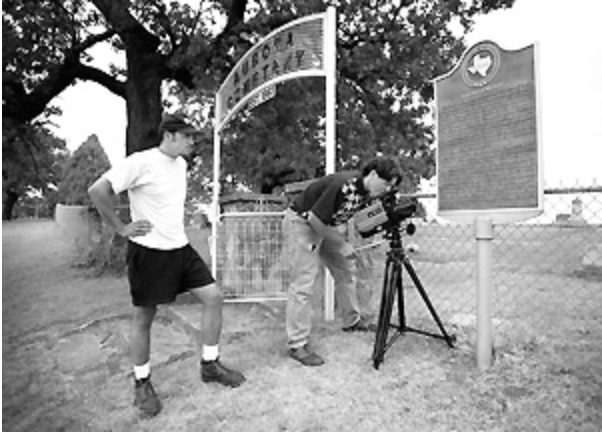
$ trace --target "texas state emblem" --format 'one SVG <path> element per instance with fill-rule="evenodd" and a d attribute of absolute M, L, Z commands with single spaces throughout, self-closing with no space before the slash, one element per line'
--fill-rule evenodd
<path fill-rule="evenodd" d="M 481 87 L 491 82 L 495 77 L 500 67 L 500 58 L 501 60 L 500 49 L 495 44 L 488 42 L 475 45 L 464 58 L 461 68 L 462 77 L 464 82 L 471 87 Z"/>

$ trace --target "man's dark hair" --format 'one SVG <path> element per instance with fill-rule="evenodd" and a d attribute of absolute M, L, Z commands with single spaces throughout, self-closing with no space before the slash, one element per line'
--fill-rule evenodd
<path fill-rule="evenodd" d="M 402 177 L 402 173 L 400 165 L 397 159 L 392 157 L 379 156 L 372 159 L 365 165 L 362 171 L 362 176 L 366 176 L 370 174 L 371 171 L 375 170 L 379 177 L 389 182 L 390 180 L 396 179 L 395 186 L 400 184 Z"/>

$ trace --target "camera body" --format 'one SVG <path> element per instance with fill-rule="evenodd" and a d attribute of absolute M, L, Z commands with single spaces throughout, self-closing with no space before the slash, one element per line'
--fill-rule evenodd
<path fill-rule="evenodd" d="M 389 231 L 395 228 L 399 228 L 401 222 L 410 217 L 416 212 L 417 205 L 414 199 L 400 197 L 397 192 L 389 192 L 382 196 L 371 205 L 356 213 L 355 220 L 358 231 L 363 238 L 368 238 L 382 231 Z"/>

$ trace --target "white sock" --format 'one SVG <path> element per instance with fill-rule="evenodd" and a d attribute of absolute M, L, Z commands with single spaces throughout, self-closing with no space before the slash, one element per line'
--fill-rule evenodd
<path fill-rule="evenodd" d="M 144 364 L 145 365 L 134 366 L 134 375 L 136 379 L 140 379 L 147 378 L 150 376 L 150 361 Z"/>
<path fill-rule="evenodd" d="M 213 361 L 217 359 L 219 355 L 219 346 L 217 345 L 203 345 L 202 356 L 202 360 L 205 361 Z"/>

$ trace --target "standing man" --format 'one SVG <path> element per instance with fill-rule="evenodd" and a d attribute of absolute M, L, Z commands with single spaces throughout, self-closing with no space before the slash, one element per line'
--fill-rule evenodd
<path fill-rule="evenodd" d="M 312 316 L 311 299 L 316 278 L 320 275 L 321 264 L 327 267 L 333 276 L 337 302 L 342 314 L 343 330 L 348 332 L 357 331 L 374 331 L 374 325 L 368 323 L 367 318 L 361 317 L 354 278 L 354 248 L 335 227 L 351 219 L 356 212 L 368 205 L 370 199 L 378 196 L 401 182 L 401 169 L 396 159 L 385 157 L 376 157 L 367 164 L 361 172 L 340 172 L 326 176 L 314 182 L 298 195 L 286 213 L 283 224 L 289 255 L 291 276 L 286 309 L 286 328 L 290 356 L 304 365 L 315 366 L 323 364 L 324 360 L 308 347 Z"/>
<path fill-rule="evenodd" d="M 218 342 L 221 335 L 223 296 L 204 261 L 190 245 L 184 230 L 184 215 L 187 186 L 186 161 L 183 157 L 191 153 L 197 130 L 177 115 L 166 115 L 160 126 L 160 144 L 156 147 L 132 154 L 100 177 L 89 189 L 90 196 L 105 223 L 118 234 L 128 238 L 127 262 L 129 283 L 133 307 L 131 327 L 130 348 L 135 379 L 135 404 L 145 416 L 155 416 L 161 409 L 161 403 L 150 381 L 150 358 L 151 326 L 157 310 L 157 305 L 174 302 L 178 294 L 189 291 L 203 304 L 201 324 L 202 354 L 200 370 L 203 382 L 217 382 L 227 386 L 236 387 L 244 382 L 245 378 L 241 373 L 227 368 L 220 363 Z M 116 213 L 114 207 L 116 195 L 127 190 L 130 204 L 131 223 L 124 224 Z"/>

